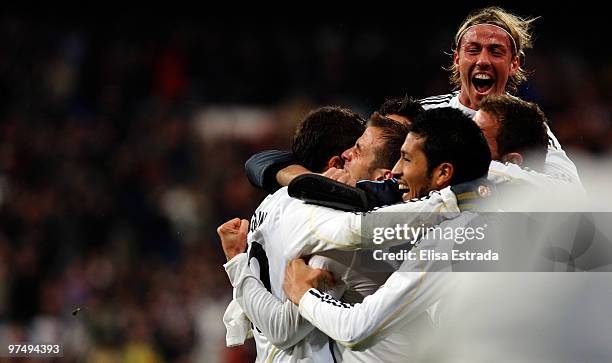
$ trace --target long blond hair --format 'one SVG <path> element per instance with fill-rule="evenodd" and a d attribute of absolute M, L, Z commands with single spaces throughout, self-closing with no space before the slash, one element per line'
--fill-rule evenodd
<path fill-rule="evenodd" d="M 463 22 L 456 33 L 452 50 L 453 53 L 459 51 L 461 39 L 468 28 L 480 24 L 490 24 L 495 25 L 505 30 L 512 38 L 510 41 L 514 47 L 512 51 L 512 57 L 519 56 L 519 68 L 514 75 L 509 77 L 506 86 L 506 91 L 510 93 L 515 93 L 519 85 L 526 80 L 529 73 L 520 64 L 524 62 L 525 54 L 525 50 L 532 47 L 531 23 L 539 18 L 523 18 L 510 13 L 503 9 L 498 7 L 488 7 L 471 13 Z M 459 71 L 458 67 L 453 62 L 447 70 L 451 71 L 450 80 L 455 89 L 459 89 L 461 86 Z"/>

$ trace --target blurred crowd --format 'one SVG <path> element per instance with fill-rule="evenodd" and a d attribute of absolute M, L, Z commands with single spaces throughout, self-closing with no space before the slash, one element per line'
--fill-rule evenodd
<path fill-rule="evenodd" d="M 241 165 L 253 153 L 264 148 L 288 148 L 293 127 L 307 110 L 324 103 L 351 107 L 366 117 L 387 97 L 408 94 L 419 97 L 449 92 L 446 70 L 441 69 L 450 59 L 446 54 L 454 31 L 467 11 L 458 16 L 451 14 L 419 27 L 432 26 L 424 32 L 397 23 L 319 20 L 307 24 L 271 23 L 218 19 L 201 22 L 137 24 L 119 20 L 111 24 L 32 19 L 16 16 L 0 16 L 0 148 L 0 342 L 63 342 L 65 362 L 241 362 L 254 357 L 253 346 L 225 349 L 222 315 L 232 291 L 222 267 L 225 261 L 214 229 L 230 217 L 248 218 L 264 195 L 249 185 Z M 612 66 L 609 53 L 591 57 L 594 47 L 567 36 L 559 43 L 547 29 L 527 57 L 527 68 L 535 71 L 520 95 L 540 104 L 549 117 L 555 134 L 570 153 L 577 150 L 599 157 L 610 153 L 612 142 Z"/>

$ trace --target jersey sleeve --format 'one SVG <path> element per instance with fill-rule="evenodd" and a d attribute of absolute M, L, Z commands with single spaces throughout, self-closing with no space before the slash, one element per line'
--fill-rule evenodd
<path fill-rule="evenodd" d="M 362 303 L 351 305 L 340 302 L 329 295 L 322 293 L 315 289 L 311 289 L 304 294 L 299 305 L 299 311 L 304 317 L 320 330 L 331 338 L 350 349 L 359 350 L 365 349 L 384 339 L 393 330 L 407 324 L 441 299 L 442 294 L 451 283 L 452 273 L 442 272 L 395 272 L 377 292 L 365 298 Z"/>
<path fill-rule="evenodd" d="M 360 213 L 344 212 L 320 206 L 309 205 L 297 200 L 293 200 L 292 204 L 285 209 L 283 226 L 285 230 L 283 234 L 287 236 L 286 257 L 291 259 L 295 256 L 307 255 L 335 249 L 342 250 L 349 250 L 375 248 L 383 248 L 408 243 L 409 239 L 374 239 L 375 228 L 382 228 L 400 226 L 412 227 L 437 225 L 444 220 L 456 217 L 460 213 L 456 198 L 450 188 L 446 188 L 440 191 L 433 191 L 426 197 L 376 209 L 370 212 Z"/>
<path fill-rule="evenodd" d="M 562 148 L 560 144 L 548 126 L 546 124 L 548 139 L 548 147 L 543 173 L 552 176 L 561 177 L 566 180 L 581 187 L 582 185 L 577 169 L 575 165 Z"/>
<path fill-rule="evenodd" d="M 291 152 L 278 150 L 267 150 L 258 153 L 250 157 L 245 163 L 245 169 L 247 177 L 251 184 L 256 187 L 265 190 L 270 193 L 273 193 L 281 187 L 276 180 L 276 173 L 281 169 L 295 162 L 295 158 Z"/>
<path fill-rule="evenodd" d="M 224 266 L 234 289 L 234 298 L 242 308 L 249 319 L 266 337 L 271 343 L 280 349 L 287 349 L 296 344 L 315 328 L 299 314 L 298 307 L 289 300 L 282 302 L 268 291 L 261 282 L 250 270 L 246 252 L 235 257 Z"/>

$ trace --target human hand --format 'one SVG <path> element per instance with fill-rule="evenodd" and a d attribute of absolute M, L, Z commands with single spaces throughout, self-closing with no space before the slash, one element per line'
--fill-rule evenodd
<path fill-rule="evenodd" d="M 330 287 L 333 283 L 333 276 L 329 271 L 318 269 L 314 269 L 306 265 L 305 261 L 302 259 L 295 259 L 288 262 L 285 273 L 283 288 L 285 293 L 292 302 L 298 304 L 304 294 L 311 288 L 317 288 L 319 283 L 323 283 Z"/>
<path fill-rule="evenodd" d="M 332 167 L 322 174 L 321 175 L 342 183 L 352 186 L 356 186 L 356 180 L 344 169 L 340 169 Z"/>
<path fill-rule="evenodd" d="M 221 241 L 222 247 L 227 260 L 230 260 L 237 255 L 244 252 L 246 250 L 247 242 L 247 238 L 249 223 L 248 221 L 244 219 L 234 218 L 224 223 L 216 229 Z"/>

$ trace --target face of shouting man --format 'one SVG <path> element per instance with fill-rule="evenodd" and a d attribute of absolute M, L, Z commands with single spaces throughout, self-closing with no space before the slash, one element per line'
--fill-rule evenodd
<path fill-rule="evenodd" d="M 519 57 L 514 55 L 514 45 L 508 34 L 502 29 L 496 26 L 488 24 L 481 24 L 469 28 L 461 37 L 458 49 L 454 54 L 453 60 L 459 72 L 461 85 L 459 99 L 462 104 L 476 110 L 483 97 L 493 94 L 504 94 L 509 77 L 514 76 L 519 68 Z"/>

